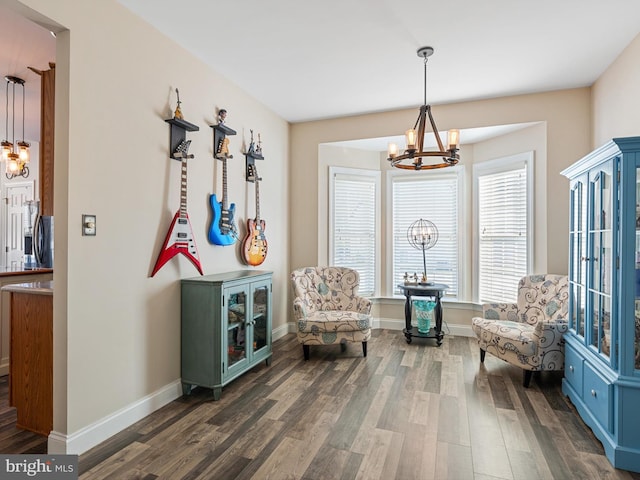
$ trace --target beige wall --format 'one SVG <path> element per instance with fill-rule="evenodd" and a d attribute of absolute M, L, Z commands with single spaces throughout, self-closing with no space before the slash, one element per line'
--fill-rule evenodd
<path fill-rule="evenodd" d="M 600 146 L 612 138 L 640 135 L 640 61 L 640 36 L 637 36 L 596 82 L 592 89 L 593 119 L 593 148 Z"/>
<path fill-rule="evenodd" d="M 541 159 L 541 172 L 536 172 L 537 207 L 546 210 L 538 215 L 536 228 L 555 233 L 539 238 L 541 257 L 536 259 L 536 269 L 563 273 L 567 271 L 568 187 L 566 179 L 559 174 L 561 170 L 588 152 L 590 147 L 590 89 L 584 88 L 547 93 L 437 106 L 432 109 L 441 131 L 455 127 L 463 129 L 468 128 L 531 122 L 542 122 L 536 133 L 538 139 L 546 137 L 546 150 L 536 153 L 536 160 Z M 319 171 L 318 144 L 329 142 L 396 135 L 415 120 L 415 109 L 296 124 L 291 126 L 291 195 L 297 200 L 290 205 L 292 244 L 290 260 L 292 268 L 315 264 L 322 256 L 318 223 L 309 217 L 318 210 L 319 188 L 324 188 L 321 179 L 313 174 Z M 526 141 L 540 150 L 540 141 L 535 139 Z M 486 153 L 479 152 L 479 158 L 492 152 L 488 144 Z"/>
<path fill-rule="evenodd" d="M 185 119 L 201 128 L 187 135 L 195 158 L 189 161 L 188 210 L 205 275 L 244 268 L 237 247 L 210 246 L 205 235 L 210 221 L 209 194 L 221 192 L 221 163 L 212 158 L 212 128 L 217 107 L 229 110 L 228 125 L 238 132 L 229 145 L 234 158 L 228 162 L 229 200 L 235 203 L 240 226 L 255 215 L 254 188 L 245 182 L 245 163 L 240 146 L 248 144 L 250 128 L 262 135 L 265 160 L 258 165 L 261 176 L 261 216 L 266 220 L 269 254 L 261 269 L 274 271 L 274 329 L 285 324 L 288 283 L 288 132 L 289 124 L 114 1 L 85 2 L 78 0 L 24 0 L 25 4 L 68 30 L 58 34 L 55 191 L 56 240 L 55 287 L 55 357 L 54 430 L 62 435 L 75 433 L 180 379 L 180 279 L 199 275 L 183 255 L 173 259 L 151 279 L 150 274 L 179 203 L 180 163 L 168 158 L 169 126 L 165 121 L 175 107 L 175 87 L 179 88 Z M 81 237 L 81 216 L 84 212 L 97 215 L 97 237 Z"/>

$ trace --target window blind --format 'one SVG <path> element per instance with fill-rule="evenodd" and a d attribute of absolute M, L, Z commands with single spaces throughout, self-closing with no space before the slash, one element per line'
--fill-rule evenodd
<path fill-rule="evenodd" d="M 480 302 L 515 302 L 517 298 L 517 288 L 519 280 L 527 273 L 528 245 L 527 216 L 527 168 L 520 163 L 516 168 L 478 176 L 478 189 L 477 193 L 478 207 L 478 293 Z"/>
<path fill-rule="evenodd" d="M 422 251 L 411 246 L 407 239 L 407 231 L 410 225 L 421 218 L 433 222 L 437 228 L 439 236 L 437 244 L 426 251 L 427 281 L 446 284 L 450 288 L 445 292 L 445 296 L 458 296 L 458 179 L 456 175 L 432 175 L 417 179 L 408 179 L 402 176 L 395 177 L 392 184 L 393 222 L 393 289 L 395 294 L 401 294 L 397 285 L 402 283 L 405 273 L 422 275 L 423 263 Z"/>
<path fill-rule="evenodd" d="M 352 268 L 358 271 L 360 278 L 359 294 L 363 296 L 372 296 L 375 292 L 376 268 L 376 220 L 379 215 L 376 214 L 376 186 L 377 178 L 369 175 L 350 175 L 338 173 L 333 173 L 333 190 L 332 207 L 333 229 L 331 259 L 332 265 Z"/>

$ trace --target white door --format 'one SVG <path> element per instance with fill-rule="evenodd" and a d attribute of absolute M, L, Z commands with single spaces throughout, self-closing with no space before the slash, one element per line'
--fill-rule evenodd
<path fill-rule="evenodd" d="M 4 197 L 5 213 L 3 217 L 5 220 L 5 233 L 2 237 L 2 250 L 3 266 L 10 268 L 20 268 L 24 253 L 24 211 L 23 206 L 25 202 L 33 200 L 34 181 L 29 182 L 11 183 L 5 185 L 5 193 Z"/>

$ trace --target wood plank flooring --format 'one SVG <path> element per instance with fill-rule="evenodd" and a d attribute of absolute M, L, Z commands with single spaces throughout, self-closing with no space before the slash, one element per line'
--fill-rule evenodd
<path fill-rule="evenodd" d="M 47 453 L 47 438 L 16 427 L 16 422 L 17 416 L 15 408 L 9 406 L 9 391 L 8 376 L 2 376 L 0 379 L 0 453 L 7 454 L 40 454 Z"/>
<path fill-rule="evenodd" d="M 116 479 L 299 479 L 303 480 L 390 479 L 514 480 L 525 479 L 609 479 L 640 480 L 640 474 L 613 469 L 604 455 L 602 446 L 580 419 L 570 402 L 561 394 L 561 373 L 534 375 L 530 389 L 522 388 L 522 371 L 488 355 L 480 365 L 476 339 L 446 336 L 441 347 L 419 338 L 407 345 L 401 331 L 375 330 L 365 359 L 359 344 L 350 345 L 343 354 L 338 346 L 312 347 L 310 361 L 303 362 L 302 350 L 293 334 L 275 342 L 272 366 L 261 364 L 223 389 L 221 400 L 214 402 L 208 389 L 196 389 L 190 396 L 182 397 L 80 456 L 81 480 Z M 0 428 L 0 442 L 7 426 L 6 420 Z"/>

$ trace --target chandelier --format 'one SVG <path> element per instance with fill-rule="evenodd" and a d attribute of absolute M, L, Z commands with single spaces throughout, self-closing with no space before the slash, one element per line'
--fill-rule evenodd
<path fill-rule="evenodd" d="M 14 76 L 5 76 L 6 84 L 6 124 L 5 139 L 0 144 L 1 160 L 6 162 L 6 169 L 5 173 L 7 178 L 11 179 L 18 176 L 28 177 L 29 173 L 29 169 L 27 165 L 29 162 L 29 146 L 31 145 L 24 140 L 25 106 L 25 93 L 24 80 Z M 22 140 L 15 142 L 15 88 L 16 84 L 22 86 Z M 12 102 L 12 142 L 9 141 L 9 85 L 12 84 L 11 96 Z"/>
<path fill-rule="evenodd" d="M 434 52 L 433 47 L 428 46 L 417 49 L 417 56 L 424 58 L 424 103 L 421 107 L 414 127 L 406 131 L 405 135 L 406 143 L 406 148 L 403 154 L 398 155 L 398 146 L 394 143 L 389 143 L 388 160 L 392 166 L 397 168 L 417 170 L 442 168 L 456 165 L 460 158 L 458 153 L 459 139 L 459 130 L 454 129 L 448 130 L 448 149 L 444 148 L 443 144 L 431 112 L 431 105 L 427 105 L 427 60 Z M 425 131 L 427 116 L 439 150 L 431 150 L 427 151 L 423 149 L 426 132 Z M 442 157 L 442 163 L 423 163 L 423 157 Z"/>

